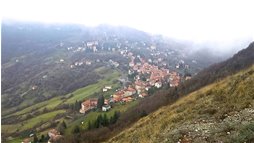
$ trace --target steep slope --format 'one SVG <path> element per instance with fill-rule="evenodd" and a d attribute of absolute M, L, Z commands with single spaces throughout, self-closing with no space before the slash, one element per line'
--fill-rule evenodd
<path fill-rule="evenodd" d="M 83 132 L 79 138 L 85 142 L 101 142 L 113 137 L 120 133 L 125 129 L 130 127 L 141 118 L 148 114 L 151 114 L 160 108 L 164 106 L 171 105 L 178 99 L 183 97 L 189 94 L 194 91 L 195 91 L 216 81 L 219 81 L 226 77 L 234 74 L 249 67 L 254 64 L 254 55 L 253 57 L 254 49 L 254 43 L 251 43 L 247 48 L 242 50 L 236 54 L 231 58 L 221 63 L 216 64 L 209 67 L 201 72 L 190 80 L 186 81 L 177 88 L 163 89 L 157 92 L 152 96 L 150 96 L 140 101 L 138 105 L 133 108 L 128 110 L 125 114 L 122 114 L 116 124 L 107 128 L 105 128 L 88 132 Z"/>
<path fill-rule="evenodd" d="M 251 68 L 247 69 L 225 79 L 202 88 L 199 90 L 192 93 L 187 96 L 182 98 L 175 103 L 161 108 L 155 112 L 141 119 L 130 128 L 125 130 L 107 142 L 147 142 L 145 143 L 154 142 L 182 142 L 180 143 L 194 142 L 254 142 L 254 65 Z"/>

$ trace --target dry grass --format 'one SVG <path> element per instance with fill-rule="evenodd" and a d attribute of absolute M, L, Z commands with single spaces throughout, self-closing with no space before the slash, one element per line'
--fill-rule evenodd
<path fill-rule="evenodd" d="M 212 84 L 192 93 L 187 96 L 180 99 L 177 102 L 170 106 L 166 106 L 161 108 L 155 112 L 141 119 L 130 128 L 123 131 L 113 138 L 108 141 L 110 142 L 176 142 L 180 139 L 185 140 L 193 138 L 193 142 L 197 142 L 219 141 L 219 140 L 226 141 L 230 140 L 226 133 L 227 127 L 223 121 L 224 118 L 230 117 L 242 111 L 246 108 L 254 109 L 254 65 L 250 69 L 240 72 L 233 76 L 228 77 L 222 81 Z M 198 127 L 205 128 L 210 131 L 206 134 L 204 130 L 198 131 L 194 128 Z M 242 128 L 238 124 L 232 121 L 231 123 L 234 128 Z M 232 134 L 236 136 L 239 132 L 235 130 Z M 245 130 L 243 132 L 248 135 L 250 133 Z M 201 133 L 209 135 L 206 138 Z M 254 120 L 251 116 L 249 119 Z M 216 135 L 209 134 L 210 132 Z M 191 135 L 184 135 L 188 133 Z M 240 141 L 246 141 L 245 139 Z"/>

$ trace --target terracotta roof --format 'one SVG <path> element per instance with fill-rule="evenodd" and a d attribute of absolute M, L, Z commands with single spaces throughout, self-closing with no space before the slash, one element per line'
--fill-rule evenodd
<path fill-rule="evenodd" d="M 31 141 L 31 139 L 29 138 L 25 138 L 23 141 L 23 143 L 30 143 Z"/>
<path fill-rule="evenodd" d="M 56 129 L 52 129 L 48 131 L 50 132 L 48 133 L 51 133 L 55 135 L 60 135 L 60 131 L 59 133 Z"/>
<path fill-rule="evenodd" d="M 136 91 L 136 90 L 130 87 L 128 87 L 127 91 L 131 91 L 132 92 Z"/>
<path fill-rule="evenodd" d="M 149 95 L 145 93 L 140 94 L 143 96 L 143 97 Z"/>
<path fill-rule="evenodd" d="M 98 99 L 96 98 L 91 98 L 93 99 L 89 99 L 83 102 L 82 104 L 85 106 L 93 106 L 97 105 L 97 103 Z"/>
<path fill-rule="evenodd" d="M 121 90 L 121 91 L 116 92 L 115 95 L 121 95 L 125 93 Z"/>

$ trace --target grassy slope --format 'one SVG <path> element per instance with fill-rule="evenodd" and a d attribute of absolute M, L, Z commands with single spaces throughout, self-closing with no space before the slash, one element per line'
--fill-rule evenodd
<path fill-rule="evenodd" d="M 101 72 L 99 74 L 104 78 L 96 83 L 79 89 L 69 94 L 63 96 L 55 97 L 49 100 L 35 104 L 35 105 L 28 107 L 20 111 L 14 113 L 7 116 L 6 117 L 14 115 L 16 115 L 24 117 L 26 116 L 33 111 L 43 111 L 44 108 L 51 110 L 61 104 L 66 103 L 68 104 L 73 103 L 77 100 L 82 100 L 91 96 L 93 93 L 100 92 L 105 85 L 111 85 L 114 87 L 119 87 L 118 83 L 114 83 L 114 81 L 118 79 L 120 75 L 119 71 L 108 70 L 107 71 L 105 67 L 102 67 L 95 71 L 97 72 Z M 31 128 L 42 121 L 41 119 L 48 121 L 54 118 L 56 114 L 57 114 L 61 111 L 61 113 L 66 111 L 65 110 L 58 110 L 56 111 L 51 112 L 44 114 L 42 114 L 28 120 L 24 121 L 24 125 L 22 127 L 21 123 L 9 125 L 2 125 L 2 132 L 7 133 L 13 133 L 17 131 L 17 129 L 20 131 L 26 130 Z M 65 97 L 69 99 L 64 101 L 60 98 Z M 68 98 L 72 94 L 74 95 L 71 98 Z"/>
<path fill-rule="evenodd" d="M 176 142 L 185 142 L 235 142 L 254 141 L 254 65 L 250 69 L 240 72 L 233 76 L 228 77 L 220 82 L 209 85 L 187 96 L 182 98 L 172 105 L 163 107 L 148 116 L 141 119 L 130 128 L 122 132 L 110 140 L 109 142 Z"/>
<path fill-rule="evenodd" d="M 37 124 L 41 122 L 43 122 L 48 121 L 48 120 L 53 118 L 58 114 L 64 113 L 66 111 L 64 110 L 59 110 L 55 111 L 43 114 L 27 120 L 24 123 L 23 121 L 24 125 L 23 125 L 20 123 L 9 125 L 2 125 L 2 132 L 8 133 L 6 132 L 8 132 L 12 133 L 16 131 L 18 129 L 20 131 L 21 131 L 32 128 Z"/>
<path fill-rule="evenodd" d="M 54 108 L 62 103 L 69 103 L 67 104 L 73 103 L 77 100 L 81 100 L 88 97 L 94 93 L 96 92 L 100 92 L 104 85 L 113 85 L 113 87 L 114 87 L 118 86 L 112 82 L 117 79 L 118 79 L 119 75 L 120 74 L 116 71 L 114 71 L 114 72 L 110 74 L 106 73 L 106 75 L 108 75 L 105 79 L 101 80 L 97 83 L 81 88 L 77 90 L 72 93 L 74 96 L 64 102 L 61 101 L 61 98 L 64 97 L 68 97 L 71 95 L 69 94 L 59 97 L 55 97 L 49 100 L 35 104 L 35 105 L 28 107 L 22 110 L 6 116 L 7 117 L 14 115 L 20 115 L 31 112 L 31 111 L 35 109 L 41 111 L 45 108 L 49 109 L 53 109 Z"/>
<path fill-rule="evenodd" d="M 116 79 L 117 80 L 120 75 L 119 74 L 117 71 L 113 71 L 115 72 L 108 74 L 110 73 L 107 73 L 104 79 L 99 81 L 98 83 L 87 86 L 84 88 L 78 90 L 74 92 L 73 91 L 74 96 L 66 101 L 66 103 L 73 103 L 77 100 L 83 100 L 83 99 L 88 97 L 88 96 L 97 92 L 100 92 L 105 85 L 113 85 L 113 87 L 116 87 L 117 85 L 113 83 Z"/>
<path fill-rule="evenodd" d="M 70 135 L 72 131 L 76 125 L 79 125 L 81 128 L 86 129 L 88 125 L 88 122 L 91 121 L 91 122 L 95 121 L 98 115 L 103 114 L 107 114 L 108 119 L 109 118 L 113 115 L 115 111 L 120 111 L 122 113 L 126 111 L 128 109 L 134 106 L 138 103 L 138 101 L 135 101 L 122 105 L 119 104 L 114 106 L 112 109 L 107 112 L 91 112 L 81 118 L 80 118 L 77 120 L 69 124 L 68 123 L 68 127 L 65 133 L 66 135 Z M 83 125 L 80 123 L 83 122 Z"/>
<path fill-rule="evenodd" d="M 17 106 L 8 108 L 2 109 L 2 116 L 5 117 L 9 117 L 10 115 L 14 115 L 15 111 L 19 109 L 22 109 L 30 105 L 33 105 L 34 101 L 37 98 L 35 97 L 31 98 L 25 98 L 23 102 Z M 47 60 L 50 63 L 52 63 L 52 61 L 56 61 L 62 58 L 63 57 L 67 57 L 66 53 L 65 53 L 62 48 L 61 50 L 59 49 L 57 53 L 51 53 L 55 56 L 50 57 L 50 60 L 43 59 L 46 60 L 43 63 L 47 64 Z M 30 82 L 28 81 L 24 81 L 18 86 L 21 86 L 17 89 L 16 93 L 23 93 L 27 92 L 28 93 L 33 91 L 31 90 L 27 90 L 28 87 L 26 86 L 30 85 Z M 29 55 L 25 55 L 18 57 L 13 58 L 8 62 L 3 65 L 5 67 L 2 69 L 6 69 L 6 68 L 15 64 L 16 64 L 16 59 L 20 59 L 26 60 L 26 57 L 30 55 L 30 56 L 34 53 L 30 53 Z M 43 73 L 44 73 L 49 69 L 45 69 L 45 71 L 40 71 L 40 73 L 38 73 L 33 77 L 37 77 Z M 3 101 L 7 100 L 5 98 L 9 98 L 8 96 L 4 96 L 6 97 L 1 99 Z M 52 94 L 51 93 L 47 91 L 49 93 L 44 93 L 44 95 L 48 94 Z M 26 91 L 22 91 L 25 89 L 26 89 Z"/>

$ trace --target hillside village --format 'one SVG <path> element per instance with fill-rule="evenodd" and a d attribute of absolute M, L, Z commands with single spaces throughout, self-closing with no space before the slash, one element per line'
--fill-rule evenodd
<path fill-rule="evenodd" d="M 98 143 L 102 142 L 160 143 L 209 143 L 213 142 L 254 143 L 254 36 L 251 15 L 253 9 L 250 2 L 235 2 L 231 3 L 223 2 L 195 2 L 183 3 L 175 1 L 166 2 L 151 1 L 147 2 L 115 1 L 66 1 L 39 1 L 33 2 L 23 1 L 14 5 L 11 0 L 3 2 L 3 16 L 1 24 L 1 143 Z"/>
<path fill-rule="evenodd" d="M 16 137 L 16 133 L 24 133 L 21 138 L 26 137 L 32 138 L 36 132 L 39 133 L 47 131 L 51 141 L 60 138 L 63 132 L 60 133 L 58 127 L 59 121 L 63 119 L 67 124 L 71 124 L 77 120 L 81 120 L 77 124 L 82 123 L 89 114 L 87 113 L 105 114 L 115 112 L 119 107 L 123 108 L 121 112 L 129 109 L 132 104 L 140 102 L 144 98 L 153 95 L 158 89 L 162 88 L 177 87 L 182 80 L 190 79 L 191 75 L 186 76 L 186 71 L 188 72 L 196 67 L 188 64 L 194 63 L 190 60 L 186 60 L 184 55 L 180 49 L 173 48 L 166 46 L 155 40 L 135 39 L 135 40 L 115 35 L 108 35 L 97 38 L 97 40 L 91 39 L 84 41 L 72 42 L 63 40 L 59 43 L 50 48 L 52 54 L 47 58 L 42 57 L 41 60 L 25 58 L 14 58 L 13 64 L 11 60 L 9 65 L 17 66 L 26 65 L 24 69 L 19 69 L 20 77 L 32 78 L 20 88 L 18 82 L 15 87 L 20 89 L 19 91 L 12 90 L 16 92 L 17 98 L 8 99 L 8 106 L 9 113 L 6 113 L 3 121 L 5 134 L 6 137 L 12 136 Z M 42 122 L 35 121 L 31 126 L 24 126 L 28 120 L 32 120 L 38 116 L 45 116 L 50 117 Z M 82 88 L 88 89 L 93 83 L 95 88 L 88 92 L 77 95 L 72 93 Z M 9 72 L 5 72 L 12 81 L 16 83 L 15 78 L 12 78 L 10 73 L 17 72 L 11 67 Z M 101 95 L 105 98 L 102 106 L 98 109 L 98 100 Z M 25 101 L 32 101 L 40 107 L 39 109 L 30 107 L 31 103 Z M 97 73 L 97 69 L 104 69 L 110 73 L 103 74 L 103 70 Z M 71 132 L 76 124 L 70 126 L 67 132 Z M 13 84 L 6 84 L 6 92 L 9 87 L 14 86 Z M 18 127 L 14 125 L 17 121 L 23 123 Z M 14 118 L 16 111 L 20 116 L 18 119 Z M 24 72 L 31 69 L 36 69 L 30 73 Z M 84 130 L 87 128 L 84 124 L 81 128 Z M 112 71 L 114 79 L 110 79 Z M 101 84 L 97 84 L 102 80 L 106 80 Z M 54 101 L 47 104 L 47 100 Z M 36 68 L 41 66 L 44 70 Z M 11 124 L 11 130 L 8 129 Z M 36 130 L 32 129 L 36 126 Z"/>
<path fill-rule="evenodd" d="M 138 99 L 147 97 L 149 94 L 149 90 L 152 90 L 153 87 L 157 89 L 163 86 L 174 87 L 178 86 L 181 79 L 179 73 L 170 70 L 163 67 L 161 68 L 151 63 L 151 59 L 149 59 L 150 63 L 139 55 L 135 56 L 133 55 L 135 54 L 127 50 L 119 50 L 121 55 L 128 58 L 130 62 L 129 61 L 128 67 L 129 67 L 128 71 L 128 75 L 130 82 L 128 86 L 124 86 L 117 90 L 109 98 L 105 100 L 101 110 L 103 111 L 107 111 L 111 109 L 110 103 L 125 103 L 133 101 Z M 93 109 L 97 108 L 97 98 L 88 99 L 81 103 L 81 107 L 80 112 L 84 114 L 88 112 Z M 97 52 L 99 50 L 94 50 L 99 42 L 95 41 L 93 42 L 88 42 L 86 47 L 93 49 L 93 52 Z M 116 68 L 120 65 L 117 61 L 110 60 L 109 63 Z M 104 93 L 113 88 L 109 85 L 110 86 L 105 86 L 102 90 Z M 150 47 L 152 50 L 156 49 L 155 45 Z M 158 63 L 162 62 L 161 58 Z M 180 66 L 177 64 L 177 69 Z"/>
<path fill-rule="evenodd" d="M 108 48 L 107 50 L 112 52 L 116 52 L 123 57 L 128 59 L 128 75 L 127 79 L 122 79 L 129 84 L 123 84 L 121 88 L 116 89 L 110 97 L 104 100 L 104 104 L 99 111 L 105 112 L 109 111 L 113 107 L 112 104 L 118 103 L 123 104 L 127 104 L 130 102 L 144 98 L 152 94 L 153 93 L 148 93 L 152 90 L 154 90 L 164 87 L 177 87 L 181 81 L 181 77 L 179 73 L 173 70 L 166 69 L 166 62 L 161 58 L 157 58 L 153 61 L 150 59 L 146 59 L 137 54 L 133 53 L 127 46 L 124 50 L 119 47 L 117 48 Z M 89 59 L 82 59 L 71 64 L 68 66 L 72 69 L 84 66 L 89 66 L 95 63 L 102 62 L 107 65 L 117 69 L 119 67 L 120 63 L 119 63 L 113 59 L 104 62 L 100 59 L 93 60 Z M 84 47 L 80 47 L 76 48 L 70 47 L 67 48 L 68 52 L 74 52 L 72 53 L 81 52 L 89 52 L 98 53 L 105 48 L 98 48 L 99 42 L 97 41 L 91 41 L 84 44 Z M 98 98 L 94 97 L 93 98 L 89 98 L 83 101 L 81 104 L 79 112 L 86 115 L 91 111 L 95 111 L 98 107 Z M 162 53 L 156 52 L 156 46 L 152 46 L 148 47 L 151 53 L 157 53 L 150 55 L 158 56 Z M 103 93 L 113 90 L 111 85 L 106 85 L 101 89 Z M 55 136 L 50 135 L 50 140 L 53 140 L 60 135 L 55 128 L 49 131 L 49 135 L 53 131 L 58 133 Z M 180 64 L 185 64 L 182 60 L 180 62 L 175 64 L 175 68 L 178 69 L 180 68 Z M 64 59 L 60 59 L 60 64 L 65 63 Z M 189 68 L 189 65 L 185 65 L 185 67 Z M 189 77 L 184 79 L 191 79 L 190 75 Z M 61 43 L 61 47 L 65 44 Z"/>

